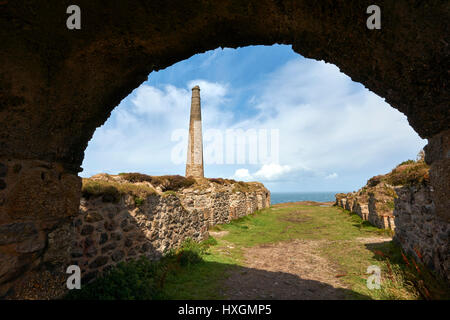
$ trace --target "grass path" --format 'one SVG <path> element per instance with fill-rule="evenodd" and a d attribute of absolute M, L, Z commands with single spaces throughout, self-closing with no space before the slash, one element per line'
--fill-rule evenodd
<path fill-rule="evenodd" d="M 212 237 L 207 241 L 211 244 L 202 262 L 168 275 L 164 287 L 165 294 L 174 299 L 416 299 L 421 298 L 421 294 L 430 294 L 430 287 L 423 292 L 404 275 L 411 274 L 402 263 L 400 250 L 392 242 L 388 231 L 376 228 L 363 221 L 356 215 L 334 207 L 326 207 L 317 205 L 293 203 L 276 205 L 228 224 L 214 227 L 211 232 Z M 372 265 L 380 267 L 382 278 L 381 289 L 368 290 L 367 285 L 367 268 Z M 441 293 L 438 287 L 434 292 Z"/>
<path fill-rule="evenodd" d="M 168 252 L 159 262 L 152 262 L 143 257 L 138 260 L 120 264 L 90 284 L 83 286 L 82 290 L 72 290 L 65 299 L 141 299 L 346 299 L 450 299 L 450 290 L 444 281 L 440 281 L 422 265 L 405 256 L 393 242 L 389 231 L 376 228 L 363 221 L 356 215 L 336 207 L 324 206 L 317 203 L 299 203 L 279 204 L 234 221 L 229 224 L 216 226 L 210 231 L 211 237 L 199 244 L 193 241 L 186 241 L 179 249 Z M 368 266 L 377 266 L 381 272 L 381 288 L 369 290 L 367 286 L 368 277 L 367 270 Z"/>

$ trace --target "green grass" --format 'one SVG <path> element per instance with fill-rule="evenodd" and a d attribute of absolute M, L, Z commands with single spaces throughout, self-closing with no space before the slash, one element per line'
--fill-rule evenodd
<path fill-rule="evenodd" d="M 105 202 L 116 202 L 120 201 L 121 196 L 127 194 L 134 195 L 136 200 L 137 198 L 142 199 L 157 192 L 154 189 L 144 185 L 140 185 L 131 183 L 120 183 L 112 181 L 98 180 L 82 178 L 82 196 L 86 198 L 97 197 L 102 197 Z M 138 200 L 138 204 L 142 204 L 144 202 Z"/>
<path fill-rule="evenodd" d="M 235 266 L 244 266 L 242 248 L 295 239 L 328 240 L 319 252 L 337 266 L 342 275 L 341 279 L 354 291 L 349 300 L 364 297 L 371 299 L 415 299 L 428 298 L 418 288 L 417 283 L 422 280 L 432 293 L 432 298 L 438 299 L 449 298 L 445 286 L 440 284 L 439 279 L 421 265 L 422 272 L 426 277 L 420 276 L 405 264 L 401 256 L 401 249 L 389 239 L 393 231 L 377 228 L 364 221 L 357 215 L 335 207 L 303 206 L 295 206 L 270 208 L 231 222 L 230 224 L 215 226 L 213 231 L 228 231 L 228 234 L 217 240 L 217 244 L 209 248 L 208 255 L 204 256 L 204 262 L 194 266 L 188 272 L 181 271 L 167 283 L 171 295 L 179 299 L 212 299 L 222 297 L 217 294 L 220 283 Z M 366 285 L 367 269 L 371 265 L 380 266 L 382 273 L 382 285 L 380 290 L 369 290 Z M 371 243 L 363 243 L 360 238 L 386 237 L 386 241 Z"/>
<path fill-rule="evenodd" d="M 335 207 L 326 207 L 299 205 L 271 207 L 234 221 L 228 224 L 215 226 L 213 231 L 227 231 L 226 235 L 216 239 L 211 237 L 199 244 L 189 240 L 178 250 L 170 252 L 159 262 L 152 265 L 153 273 L 143 273 L 152 277 L 154 291 L 144 292 L 145 296 L 137 297 L 131 294 L 131 298 L 176 299 L 223 299 L 223 282 L 235 267 L 245 266 L 243 251 L 247 248 L 258 245 L 298 239 L 321 240 L 318 253 L 335 266 L 339 272 L 339 277 L 350 291 L 349 299 L 448 299 L 448 289 L 430 272 L 422 265 L 415 266 L 411 259 L 406 263 L 401 251 L 388 237 L 391 231 L 378 229 L 364 221 L 357 215 Z M 382 284 L 380 290 L 369 290 L 366 285 L 366 270 L 369 265 L 378 265 L 382 271 Z M 147 278 L 142 279 L 132 276 L 142 283 L 147 283 Z M 371 238 L 382 239 L 372 242 Z M 125 286 L 131 285 L 125 281 Z"/>
<path fill-rule="evenodd" d="M 141 198 L 136 196 L 134 199 L 135 205 L 137 207 L 142 206 L 145 200 L 146 199 Z"/>
<path fill-rule="evenodd" d="M 173 191 L 177 191 L 181 189 L 189 187 L 196 183 L 195 179 L 178 175 L 153 176 L 151 176 L 139 173 L 120 173 L 119 176 L 123 179 L 131 183 L 148 182 L 157 188 L 157 186 L 161 187 L 162 191 L 167 191 L 171 190 Z"/>
<path fill-rule="evenodd" d="M 163 258 L 157 262 L 151 261 L 144 257 L 127 262 L 122 262 L 89 284 L 83 285 L 81 290 L 72 290 L 64 298 L 68 300 L 143 300 L 166 299 L 173 299 L 174 296 L 170 294 L 170 290 L 166 290 L 166 280 L 177 276 L 181 269 L 185 275 L 194 265 L 204 264 L 203 256 L 207 254 L 207 248 L 211 245 L 215 243 L 214 239 L 209 239 L 200 243 L 187 239 L 179 249 L 167 252 Z"/>

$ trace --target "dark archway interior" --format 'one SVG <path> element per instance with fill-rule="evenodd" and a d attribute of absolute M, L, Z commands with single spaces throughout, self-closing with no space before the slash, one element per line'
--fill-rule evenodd
<path fill-rule="evenodd" d="M 0 228 L 4 228 L 0 242 L 0 258 L 7 271 L 0 273 L 0 285 L 38 264 L 46 245 L 46 236 L 50 230 L 77 211 L 81 183 L 77 176 L 87 144 L 96 128 L 105 122 L 114 106 L 147 78 L 148 74 L 199 53 L 219 47 L 234 47 L 262 44 L 292 44 L 293 49 L 304 56 L 333 63 L 354 80 L 363 84 L 406 115 L 411 126 L 424 138 L 428 138 L 427 161 L 432 165 L 430 175 L 434 190 L 434 201 L 438 214 L 449 222 L 450 142 L 450 122 L 448 81 L 449 47 L 448 19 L 450 4 L 444 1 L 376 1 L 382 11 L 382 30 L 369 30 L 366 26 L 366 9 L 373 1 L 351 1 L 339 0 L 313 1 L 237 0 L 215 1 L 200 0 L 160 1 L 119 1 L 97 2 L 81 0 L 76 4 L 81 8 L 82 30 L 67 30 L 66 25 L 68 2 L 54 1 L 5 2 L 0 4 L 1 71 L 0 76 Z M 17 252 L 12 249 L 13 238 L 28 236 L 39 249 L 31 248 Z"/>

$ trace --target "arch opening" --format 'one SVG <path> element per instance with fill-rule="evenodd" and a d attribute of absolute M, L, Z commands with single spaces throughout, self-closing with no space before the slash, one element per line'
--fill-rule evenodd
<path fill-rule="evenodd" d="M 199 83 L 202 97 L 205 165 L 206 176 L 249 180 L 253 179 L 268 183 L 270 191 L 325 191 L 332 192 L 356 190 L 370 177 L 382 172 L 387 172 L 405 159 L 413 159 L 425 143 L 409 126 L 404 115 L 391 107 L 382 99 L 341 73 L 336 66 L 320 61 L 304 58 L 285 45 L 253 46 L 236 49 L 217 49 L 193 56 L 161 71 L 151 73 L 148 78 L 116 107 L 104 125 L 98 128 L 88 146 L 81 176 L 86 178 L 98 173 L 117 174 L 130 171 L 153 175 L 178 174 L 183 176 L 186 155 L 189 112 L 190 88 Z M 361 169 L 347 185 L 333 184 L 339 176 L 351 176 L 351 171 L 345 169 L 349 164 L 347 159 L 352 159 L 352 170 Z M 236 144 L 245 140 L 245 146 L 239 150 Z M 263 140 L 268 142 L 263 147 L 257 144 Z M 271 147 L 277 150 L 277 154 L 270 154 Z M 306 185 L 302 189 L 297 180 Z M 271 146 L 271 133 L 275 141 Z M 280 188 L 282 183 L 289 186 Z"/>

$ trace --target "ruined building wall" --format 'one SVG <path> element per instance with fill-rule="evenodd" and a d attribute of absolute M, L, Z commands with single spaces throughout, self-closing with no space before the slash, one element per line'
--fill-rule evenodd
<path fill-rule="evenodd" d="M 370 190 L 363 188 L 359 191 L 345 194 L 341 193 L 336 195 L 336 200 L 335 205 L 359 215 L 363 220 L 368 221 L 373 225 L 379 228 L 395 230 L 395 226 L 393 209 L 394 201 L 394 187 L 385 184 L 381 184 L 377 186 L 370 189 Z"/>
<path fill-rule="evenodd" d="M 106 202 L 104 197 L 81 198 L 79 210 L 77 215 L 49 233 L 47 245 L 40 242 L 39 234 L 30 233 L 33 229 L 30 223 L 30 232 L 17 235 L 23 238 L 29 234 L 30 240 L 23 239 L 15 246 L 20 250 L 32 253 L 36 251 L 41 253 L 40 264 L 45 267 L 45 272 L 41 266 L 37 273 L 28 273 L 25 279 L 22 274 L 15 282 L 3 284 L 3 295 L 13 298 L 37 299 L 54 298 L 66 293 L 66 268 L 70 265 L 78 265 L 81 269 L 83 285 L 94 279 L 103 272 L 120 262 L 145 256 L 153 260 L 159 259 L 166 251 L 177 247 L 188 238 L 198 241 L 208 238 L 208 228 L 214 225 L 228 222 L 270 206 L 270 192 L 260 184 L 247 192 L 236 192 L 233 186 L 220 186 L 219 190 L 212 188 L 201 190 L 191 189 L 175 192 L 151 194 L 145 198 L 141 204 L 136 204 L 134 195 L 122 195 L 118 202 Z M 14 227 L 27 228 L 28 224 Z"/>
<path fill-rule="evenodd" d="M 402 186 L 394 187 L 395 195 L 388 199 L 379 192 L 364 193 L 363 190 L 352 193 L 336 195 L 336 205 L 348 210 L 349 204 L 353 203 L 351 211 L 358 214 L 361 218 L 380 228 L 394 230 L 394 239 L 403 249 L 407 253 L 413 256 L 417 261 L 425 264 L 445 279 L 450 282 L 450 224 L 444 218 L 437 214 L 433 198 L 434 191 L 430 183 L 425 183 L 409 186 Z M 394 203 L 394 207 L 389 206 L 392 200 Z"/>
<path fill-rule="evenodd" d="M 433 198 L 433 188 L 429 185 L 421 185 L 419 186 L 403 187 L 396 190 L 398 197 L 395 201 L 395 208 L 394 212 L 396 227 L 394 239 L 398 242 L 405 251 L 413 256 L 416 260 L 424 263 L 431 269 L 435 271 L 450 283 L 450 224 L 437 214 Z"/>
<path fill-rule="evenodd" d="M 118 204 L 102 202 L 101 197 L 89 200 L 81 199 L 80 214 L 73 222 L 75 230 L 71 248 L 72 264 L 80 265 L 85 282 L 92 279 L 100 272 L 120 262 L 143 255 L 153 260 L 159 259 L 165 251 L 179 247 L 188 237 L 198 242 L 208 237 L 208 230 L 212 225 L 226 223 L 264 208 L 270 206 L 270 196 L 267 189 L 245 193 L 237 193 L 230 190 L 218 192 L 211 190 L 200 193 L 193 191 L 182 193 L 162 195 L 156 194 L 148 196 L 141 205 L 137 206 L 132 196 L 124 196 Z"/>

